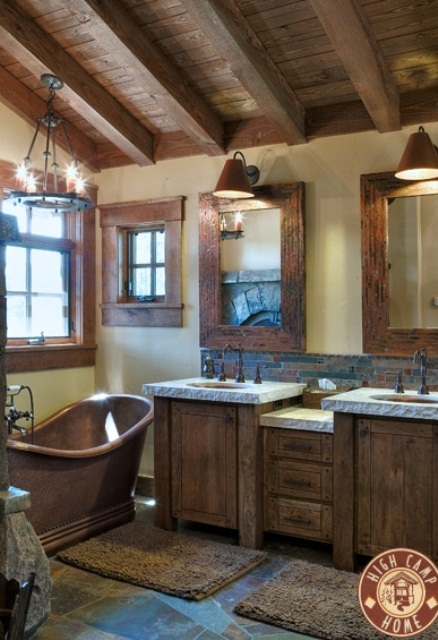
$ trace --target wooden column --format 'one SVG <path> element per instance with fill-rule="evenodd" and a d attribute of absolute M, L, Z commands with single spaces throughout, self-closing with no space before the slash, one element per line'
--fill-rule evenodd
<path fill-rule="evenodd" d="M 333 548 L 333 561 L 336 568 L 348 571 L 353 571 L 355 562 L 354 537 L 354 495 L 355 491 L 354 480 L 354 443 L 353 414 L 334 413 L 334 461 L 333 465 L 334 481 L 334 498 L 333 513 L 334 517 Z"/>
<path fill-rule="evenodd" d="M 258 423 L 258 415 L 270 410 L 271 405 L 239 405 L 238 416 L 238 449 L 237 453 L 238 477 L 238 524 L 240 545 L 248 548 L 259 549 L 263 547 L 263 432 Z"/>
<path fill-rule="evenodd" d="M 171 515 L 171 490 L 172 484 L 171 471 L 171 431 L 172 427 L 171 420 L 171 400 L 163 397 L 154 397 L 154 480 L 156 505 L 155 510 L 155 526 L 168 530 L 176 530 L 177 526 L 177 520 Z"/>

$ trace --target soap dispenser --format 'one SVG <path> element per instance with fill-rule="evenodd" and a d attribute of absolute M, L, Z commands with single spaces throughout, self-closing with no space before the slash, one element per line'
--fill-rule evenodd
<path fill-rule="evenodd" d="M 203 374 L 205 378 L 210 379 L 214 378 L 215 372 L 214 367 L 214 363 L 209 353 L 205 358 L 203 370 Z"/>

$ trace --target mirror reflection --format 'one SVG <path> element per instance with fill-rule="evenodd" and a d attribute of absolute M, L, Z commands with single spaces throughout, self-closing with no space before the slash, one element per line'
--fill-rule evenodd
<path fill-rule="evenodd" d="M 437 327 L 438 303 L 437 295 L 438 255 L 436 248 L 436 239 L 438 232 L 438 196 L 419 196 L 388 199 L 388 256 L 389 290 L 389 322 L 391 327 L 408 329 Z"/>
<path fill-rule="evenodd" d="M 238 211 L 222 217 L 221 222 L 221 231 L 233 229 L 242 233 L 234 236 L 221 234 L 222 240 L 220 248 L 221 258 L 221 266 L 222 324 L 236 326 L 281 326 L 281 239 L 280 208 L 244 212 Z"/>
<path fill-rule="evenodd" d="M 228 343 L 239 342 L 244 350 L 293 352 L 305 350 L 305 288 L 304 183 L 254 186 L 254 198 L 232 200 L 216 197 L 211 193 L 199 194 L 200 220 L 199 229 L 200 346 L 208 348 L 221 349 Z M 237 294 L 223 293 L 225 284 L 230 289 L 238 285 L 243 288 Z M 273 284 L 272 291 L 267 290 Z"/>
<path fill-rule="evenodd" d="M 435 288 L 438 284 L 437 273 L 437 252 L 434 246 L 438 228 L 438 217 L 436 210 L 438 191 L 438 180 L 430 180 L 414 182 L 397 180 L 392 172 L 361 175 L 362 322 L 363 348 L 364 353 L 388 355 L 411 355 L 417 350 L 426 348 L 429 354 L 435 356 L 438 348 L 438 306 L 434 305 L 438 294 Z"/>

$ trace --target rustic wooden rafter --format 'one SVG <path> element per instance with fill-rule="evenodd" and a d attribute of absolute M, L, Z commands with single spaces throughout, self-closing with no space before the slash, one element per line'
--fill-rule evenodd
<path fill-rule="evenodd" d="M 129 69 L 131 74 L 154 96 L 168 116 L 176 122 L 182 130 L 187 132 L 201 150 L 209 155 L 223 155 L 223 125 L 219 118 L 194 90 L 182 72 L 172 65 L 168 57 L 156 46 L 119 3 L 108 0 L 67 0 L 66 5 L 72 12 L 79 12 L 82 18 L 86 15 L 88 32 L 110 50 L 117 48 L 120 61 Z"/>
<path fill-rule="evenodd" d="M 60 47 L 25 13 L 11 0 L 3 0 L 0 4 L 0 32 L 3 42 L 9 42 L 16 58 L 26 67 L 38 75 L 49 72 L 61 77 L 65 84 L 61 95 L 106 137 L 112 140 L 132 161 L 142 165 L 153 164 L 153 135 L 144 127 L 65 51 Z"/>
<path fill-rule="evenodd" d="M 437 79 L 435 60 L 438 20 L 424 1 L 412 3 L 407 0 L 337 0 L 335 4 L 322 0 L 244 0 L 49 0 L 1 0 L 0 5 L 0 100 L 31 124 L 44 108 L 45 90 L 38 77 L 50 71 L 64 80 L 64 88 L 59 92 L 54 106 L 66 121 L 75 156 L 92 171 L 132 164 L 143 166 L 169 159 L 207 154 L 211 156 L 272 144 L 301 144 L 318 138 L 370 131 L 393 131 L 405 126 L 438 122 Z"/>
<path fill-rule="evenodd" d="M 242 14 L 235 0 L 181 0 L 186 9 L 192 16 L 211 42 L 218 53 L 225 59 L 235 75 L 259 105 L 268 119 L 275 123 L 285 141 L 289 144 L 300 144 L 306 142 L 304 127 L 304 108 L 282 75 L 272 61 L 256 34 Z"/>
<path fill-rule="evenodd" d="M 401 129 L 399 98 L 396 85 L 392 78 L 379 46 L 362 12 L 358 0 L 337 0 L 335 11 L 333 4 L 324 0 L 309 0 L 344 66 L 358 94 L 362 100 L 371 118 L 380 133 Z"/>
<path fill-rule="evenodd" d="M 40 98 L 12 75 L 5 69 L 0 66 L 0 82 L 1 88 L 0 97 L 0 101 L 26 120 L 30 124 L 35 125 L 36 117 L 44 114 L 47 106 L 45 101 Z M 97 148 L 94 142 L 87 136 L 70 123 L 67 128 L 71 146 L 74 151 L 75 158 L 95 173 L 100 171 L 99 165 L 96 161 Z M 63 136 L 60 135 L 57 139 L 57 144 L 67 152 L 70 151 Z M 27 149 L 22 149 L 23 155 L 27 152 Z"/>

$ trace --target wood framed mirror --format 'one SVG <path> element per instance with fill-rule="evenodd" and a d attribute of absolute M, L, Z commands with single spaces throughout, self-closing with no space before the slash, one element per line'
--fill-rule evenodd
<path fill-rule="evenodd" d="M 304 183 L 298 182 L 288 185 L 263 186 L 254 188 L 255 198 L 233 200 L 216 198 L 212 193 L 199 194 L 200 223 L 199 232 L 200 324 L 200 347 L 222 349 L 226 343 L 240 342 L 244 350 L 292 352 L 305 350 L 305 288 Z M 224 283 L 230 280 L 230 272 L 224 272 L 222 267 L 224 255 L 228 250 L 249 255 L 257 262 L 257 269 L 243 269 L 239 267 L 234 270 L 240 289 L 238 294 L 239 302 L 232 302 L 224 296 Z M 274 255 L 270 242 L 271 235 L 277 236 L 275 228 L 278 223 L 278 269 L 266 267 L 263 261 L 268 254 Z M 250 230 L 252 212 L 256 213 L 264 229 L 271 224 L 270 232 L 262 231 L 262 237 L 254 244 Z M 224 234 L 225 228 L 238 212 L 243 216 L 243 235 Z M 260 279 L 265 280 L 266 271 L 279 274 L 272 280 L 278 280 L 278 293 L 269 293 Z M 248 318 L 238 321 L 247 307 L 256 308 L 258 321 L 254 323 Z M 279 309 L 263 309 L 267 298 L 278 301 Z M 226 317 L 225 306 L 235 309 Z M 267 320 L 266 316 L 272 316 L 273 320 Z"/>
<path fill-rule="evenodd" d="M 438 356 L 438 308 L 434 287 L 437 286 L 438 253 L 435 247 L 438 228 L 438 211 L 429 196 L 438 196 L 438 181 L 405 182 L 395 178 L 393 173 L 361 175 L 361 244 L 362 266 L 362 321 L 364 353 L 388 355 L 413 355 L 416 350 L 426 347 L 430 355 Z M 408 277 L 401 286 L 395 287 L 394 272 L 401 260 Z M 408 265 L 409 244 L 414 246 L 412 263 Z M 406 240 L 401 239 L 402 227 L 407 227 L 409 235 Z M 419 291 L 419 298 L 412 301 L 414 297 L 410 292 L 414 287 Z M 411 199 L 414 206 L 407 208 L 407 198 Z M 406 311 L 408 306 L 416 308 L 415 313 Z M 393 310 L 405 307 L 405 314 Z M 394 209 L 396 218 L 391 217 L 390 207 Z M 395 244 L 399 256 L 391 249 Z M 407 302 L 404 298 L 409 295 L 411 299 Z M 404 219 L 403 209 L 408 210 Z M 393 232 L 394 228 L 397 232 L 397 240 Z M 413 317 L 406 321 L 407 314 Z"/>

